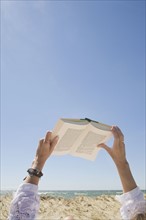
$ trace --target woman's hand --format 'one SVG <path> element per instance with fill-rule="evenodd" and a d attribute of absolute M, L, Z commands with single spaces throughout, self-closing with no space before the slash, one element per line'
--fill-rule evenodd
<path fill-rule="evenodd" d="M 32 166 L 32 168 L 39 168 L 37 169 L 42 170 L 43 167 L 46 161 L 53 151 L 56 145 L 58 140 L 58 136 L 57 136 L 52 139 L 52 132 L 48 131 L 50 132 L 47 132 L 45 138 L 39 141 L 39 143 L 36 153 Z"/>
<path fill-rule="evenodd" d="M 124 142 L 124 136 L 121 131 L 117 126 L 113 126 L 111 130 L 114 136 L 114 142 L 112 147 L 111 148 L 104 144 L 97 145 L 100 147 L 105 149 L 109 154 L 111 156 L 117 167 L 118 171 L 120 177 L 124 192 L 128 192 L 137 187 L 136 183 L 131 172 L 129 165 L 126 159 L 125 145 Z"/>
<path fill-rule="evenodd" d="M 123 163 L 127 163 L 126 156 L 124 140 L 124 136 L 120 129 L 116 126 L 114 126 L 111 128 L 112 134 L 113 132 L 114 139 L 113 146 L 111 148 L 105 144 L 103 143 L 99 144 L 98 147 L 104 148 L 109 154 L 112 158 L 116 165 Z"/>

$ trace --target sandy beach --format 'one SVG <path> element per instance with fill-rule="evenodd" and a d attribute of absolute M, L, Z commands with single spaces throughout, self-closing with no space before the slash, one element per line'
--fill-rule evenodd
<path fill-rule="evenodd" d="M 119 202 L 115 200 L 115 196 L 104 195 L 95 197 L 96 198 L 84 196 L 77 196 L 73 198 L 67 199 L 60 197 L 59 198 L 55 197 L 41 195 L 40 198 L 41 198 L 40 207 L 37 219 L 40 220 L 56 220 L 63 219 L 67 216 L 72 216 L 77 220 L 119 220 L 121 219 L 119 211 L 120 206 Z M 7 219 L 11 200 L 12 200 L 12 196 L 10 195 L 6 195 L 1 197 L 0 203 L 1 217 L 0 219 L 3 220 Z"/>

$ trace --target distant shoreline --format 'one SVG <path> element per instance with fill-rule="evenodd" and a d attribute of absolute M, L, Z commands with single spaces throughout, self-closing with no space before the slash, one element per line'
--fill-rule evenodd
<path fill-rule="evenodd" d="M 123 193 L 123 191 L 121 190 L 39 190 L 38 193 L 40 196 L 53 197 L 58 197 L 69 198 L 73 198 L 79 196 L 95 197 L 103 195 L 119 195 Z M 0 193 L 1 196 L 6 195 L 14 195 L 12 194 L 16 192 L 16 190 L 1 190 Z M 142 190 L 143 193 L 146 194 L 146 190 Z"/>

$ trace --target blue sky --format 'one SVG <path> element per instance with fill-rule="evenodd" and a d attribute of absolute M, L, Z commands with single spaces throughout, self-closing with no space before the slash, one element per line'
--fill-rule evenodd
<path fill-rule="evenodd" d="M 44 136 L 47 130 L 52 130 L 58 119 L 62 117 L 79 118 L 87 117 L 111 125 L 118 125 L 124 133 L 128 160 L 137 183 L 142 189 L 146 188 L 145 175 L 145 22 L 145 1 L 1 1 L 1 8 L 1 189 L 16 189 L 21 182 L 33 160 L 38 140 Z M 40 183 L 40 189 L 67 189 L 109 189 L 121 189 L 121 184 L 115 167 L 111 159 L 105 151 L 101 149 L 95 162 L 73 157 L 68 155 L 60 157 L 52 156 L 47 162 L 43 171 L 44 175 Z"/>

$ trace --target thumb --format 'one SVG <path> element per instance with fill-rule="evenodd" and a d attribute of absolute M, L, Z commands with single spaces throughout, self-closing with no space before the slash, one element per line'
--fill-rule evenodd
<path fill-rule="evenodd" d="M 96 146 L 106 150 L 110 155 L 110 146 L 109 148 L 106 144 L 102 143 Z"/>

